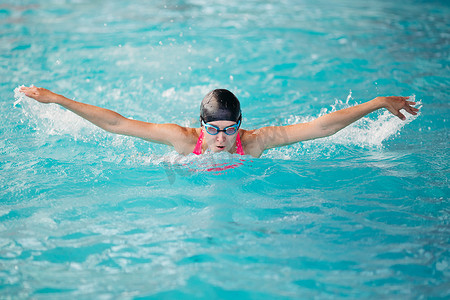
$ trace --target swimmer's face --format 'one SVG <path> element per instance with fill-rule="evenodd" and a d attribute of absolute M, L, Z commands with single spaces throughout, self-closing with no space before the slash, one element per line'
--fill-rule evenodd
<path fill-rule="evenodd" d="M 222 131 L 215 135 L 212 135 L 207 132 L 203 125 L 204 136 L 204 140 L 207 144 L 211 151 L 215 152 L 219 152 L 226 151 L 230 152 L 233 147 L 235 143 L 238 131 L 231 135 L 228 135 L 223 132 Z M 236 122 L 230 121 L 215 121 L 207 123 L 217 127 L 222 130 L 230 126 L 236 125 Z"/>

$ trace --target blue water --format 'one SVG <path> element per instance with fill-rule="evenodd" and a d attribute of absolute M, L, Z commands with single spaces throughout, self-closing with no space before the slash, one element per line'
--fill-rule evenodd
<path fill-rule="evenodd" d="M 274 1 L 131 1 L 21 1 L 3 0 L 0 5 L 0 107 L 2 118 L 0 125 L 0 298 L 27 299 L 70 298 L 83 299 L 182 298 L 225 299 L 301 299 L 320 298 L 413 299 L 450 297 L 449 159 L 450 7 L 447 1 Z M 267 151 L 261 158 L 239 157 L 225 154 L 181 157 L 168 147 L 106 133 L 58 106 L 39 104 L 14 91 L 18 86 L 35 84 L 80 101 L 112 109 L 130 118 L 155 122 L 172 122 L 185 126 L 198 126 L 199 102 L 213 88 L 230 88 L 242 102 L 244 129 L 270 125 L 286 125 L 310 120 L 324 113 L 361 103 L 381 95 L 409 95 L 419 102 L 421 113 L 402 122 L 381 109 L 331 137 Z M 207 171 L 218 164 L 239 166 L 223 171 Z"/>

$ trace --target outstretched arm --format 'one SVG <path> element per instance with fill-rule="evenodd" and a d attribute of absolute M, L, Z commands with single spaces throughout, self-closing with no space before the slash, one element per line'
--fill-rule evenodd
<path fill-rule="evenodd" d="M 324 115 L 313 121 L 314 125 L 319 129 L 319 137 L 328 136 L 335 133 L 370 113 L 381 108 L 386 108 L 394 115 L 403 120 L 407 119 L 399 110 L 404 109 L 411 114 L 416 115 L 419 109 L 418 109 L 410 105 L 415 105 L 415 102 L 407 101 L 408 97 L 398 97 L 392 96 L 390 97 L 378 97 L 368 102 Z"/>
<path fill-rule="evenodd" d="M 262 151 L 271 148 L 292 144 L 297 142 L 329 136 L 334 134 L 340 130 L 370 113 L 381 108 L 386 108 L 393 114 L 403 120 L 405 120 L 405 116 L 400 111 L 402 108 L 412 115 L 416 115 L 419 109 L 412 107 L 416 102 L 407 101 L 408 97 L 399 97 L 393 96 L 391 97 L 378 97 L 370 101 L 351 107 L 324 115 L 310 122 L 284 126 L 279 126 L 265 127 L 255 130 L 253 134 L 258 142 L 258 148 Z"/>
<path fill-rule="evenodd" d="M 152 142 L 161 143 L 173 146 L 178 150 L 184 147 L 183 142 L 189 142 L 189 138 L 188 129 L 175 124 L 157 124 L 128 119 L 121 115 L 111 110 L 75 101 L 52 92 L 46 89 L 34 87 L 23 87 L 19 90 L 26 95 L 42 103 L 56 103 L 75 113 L 99 127 L 107 131 L 114 133 L 138 137 Z"/>

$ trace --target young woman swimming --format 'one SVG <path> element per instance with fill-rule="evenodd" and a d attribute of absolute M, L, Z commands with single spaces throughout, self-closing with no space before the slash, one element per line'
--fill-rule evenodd
<path fill-rule="evenodd" d="M 412 106 L 415 102 L 408 101 L 408 97 L 377 97 L 370 101 L 351 107 L 324 115 L 310 122 L 284 126 L 271 126 L 250 130 L 241 129 L 242 116 L 239 101 L 233 93 L 224 89 L 217 89 L 210 92 L 203 99 L 200 109 L 201 128 L 193 128 L 183 127 L 176 124 L 158 124 L 129 119 L 113 111 L 68 99 L 49 90 L 32 86 L 19 89 L 26 95 L 42 103 L 56 103 L 75 113 L 99 127 L 110 132 L 125 135 L 138 137 L 148 141 L 173 146 L 178 153 L 185 155 L 192 153 L 199 155 L 208 150 L 215 152 L 225 151 L 242 155 L 247 154 L 257 158 L 267 149 L 288 145 L 302 141 L 330 136 L 366 115 L 378 109 L 385 108 L 404 121 L 406 117 L 399 111 L 403 109 L 414 116 L 420 110 Z"/>

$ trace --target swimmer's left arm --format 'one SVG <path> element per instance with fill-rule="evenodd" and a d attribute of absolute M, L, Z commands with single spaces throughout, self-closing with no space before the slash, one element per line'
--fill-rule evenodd
<path fill-rule="evenodd" d="M 408 97 L 378 97 L 370 101 L 351 107 L 324 115 L 310 122 L 303 123 L 285 126 L 277 126 L 265 127 L 255 130 L 249 132 L 250 142 L 249 144 L 253 144 L 253 148 L 259 149 L 256 152 L 276 147 L 292 144 L 297 142 L 325 137 L 332 135 L 368 114 L 379 109 L 384 108 L 388 109 L 391 113 L 405 121 L 405 117 L 399 110 L 404 109 L 409 113 L 413 115 L 417 115 L 418 109 L 412 106 L 416 102 L 407 101 Z"/>
<path fill-rule="evenodd" d="M 411 105 L 417 104 L 414 102 L 408 101 L 409 97 L 403 97 L 391 96 L 389 97 L 378 97 L 370 101 L 351 107 L 324 115 L 313 121 L 316 131 L 320 133 L 314 138 L 326 137 L 334 134 L 349 125 L 370 113 L 379 109 L 384 108 L 388 109 L 392 114 L 405 121 L 406 117 L 399 111 L 402 109 L 415 116 L 419 110 Z"/>

